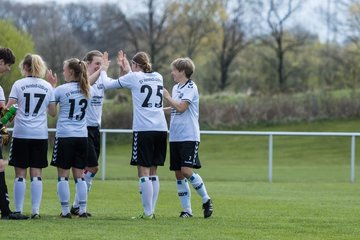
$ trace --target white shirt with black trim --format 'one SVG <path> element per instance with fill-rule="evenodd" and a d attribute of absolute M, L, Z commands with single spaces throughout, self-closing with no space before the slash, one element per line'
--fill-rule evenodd
<path fill-rule="evenodd" d="M 172 108 L 171 112 L 169 142 L 190 141 L 196 141 L 200 142 L 200 138 L 199 117 L 199 95 L 198 90 L 196 84 L 192 80 L 188 80 L 184 85 L 177 84 L 173 86 L 172 93 L 172 98 L 178 102 L 185 101 L 189 103 L 188 107 L 183 113 L 177 112 L 175 108 Z"/>
<path fill-rule="evenodd" d="M 55 99 L 57 104 L 58 102 L 60 107 L 56 129 L 56 137 L 87 137 L 87 130 L 86 117 L 87 109 L 89 106 L 91 97 L 88 99 L 81 93 L 80 86 L 79 82 L 69 82 L 59 86 L 55 90 Z M 91 96 L 94 94 L 92 86 L 90 88 Z"/>
<path fill-rule="evenodd" d="M 2 87 L 0 85 L 0 102 L 5 102 L 6 101 L 4 92 Z"/>
<path fill-rule="evenodd" d="M 148 73 L 140 72 L 130 72 L 114 81 L 108 82 L 105 89 L 124 88 L 131 89 L 133 106 L 133 131 L 167 131 L 167 124 L 163 108 L 163 77 L 157 72 Z M 100 74 L 107 74 L 104 71 Z"/>
<path fill-rule="evenodd" d="M 115 80 L 107 77 L 107 75 L 101 75 L 101 73 L 99 77 L 96 81 L 92 86 L 93 90 L 93 95 L 90 102 L 86 115 L 87 126 L 96 127 L 101 127 L 102 110 L 104 99 L 106 87 L 112 81 L 117 81 Z"/>
<path fill-rule="evenodd" d="M 26 77 L 15 82 L 12 87 L 9 97 L 17 101 L 18 107 L 14 121 L 14 128 L 12 136 L 16 138 L 35 139 L 48 139 L 47 110 L 49 104 L 55 102 L 53 89 L 50 83 L 40 78 L 32 77 Z"/>

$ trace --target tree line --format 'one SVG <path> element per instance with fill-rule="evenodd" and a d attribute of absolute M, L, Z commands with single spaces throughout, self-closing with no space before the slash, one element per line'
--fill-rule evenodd
<path fill-rule="evenodd" d="M 165 84 L 168 88 L 173 84 L 169 74 L 169 64 L 175 57 L 186 56 L 193 58 L 197 68 L 194 77 L 203 93 L 212 93 L 224 91 L 257 95 L 300 92 L 317 90 L 357 88 L 360 82 L 359 66 L 360 26 L 360 0 L 327 0 L 327 7 L 319 10 L 319 15 L 323 20 L 323 25 L 327 30 L 327 38 L 325 42 L 320 40 L 318 34 L 309 32 L 297 19 L 297 13 L 309 3 L 302 0 L 271 0 L 267 1 L 255 0 L 144 0 L 138 1 L 139 7 L 132 12 L 124 12 L 120 7 L 120 3 L 87 4 L 79 3 L 60 4 L 54 3 L 24 4 L 8 0 L 0 0 L 0 21 L 1 36 L 11 24 L 20 33 L 19 38 L 26 39 L 27 45 L 22 41 L 15 40 L 15 35 L 6 38 L 0 36 L 0 45 L 14 47 L 17 54 L 25 50 L 32 50 L 41 55 L 55 72 L 61 73 L 64 58 L 83 56 L 89 50 L 96 49 L 109 52 L 113 62 L 110 74 L 116 75 L 115 58 L 118 50 L 124 49 L 129 57 L 138 51 L 145 51 L 150 54 L 154 69 L 165 75 Z M 343 42 L 336 41 L 340 34 Z M 18 76 L 9 75 L 12 81 Z"/>

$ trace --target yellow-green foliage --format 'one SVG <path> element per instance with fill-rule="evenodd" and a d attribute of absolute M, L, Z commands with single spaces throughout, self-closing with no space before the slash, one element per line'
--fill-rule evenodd
<path fill-rule="evenodd" d="M 21 78 L 21 74 L 17 66 L 26 53 L 34 53 L 34 44 L 32 39 L 30 35 L 19 30 L 10 22 L 4 20 L 0 20 L 0 47 L 6 47 L 11 48 L 14 53 L 16 57 L 16 61 L 12 68 L 11 72 L 3 76 L 0 83 L 3 88 L 7 97 L 11 88 L 13 82 Z"/>

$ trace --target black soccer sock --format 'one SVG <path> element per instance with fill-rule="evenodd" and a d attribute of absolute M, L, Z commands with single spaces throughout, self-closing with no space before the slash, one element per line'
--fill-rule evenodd
<path fill-rule="evenodd" d="M 0 205 L 1 215 L 4 216 L 8 215 L 11 211 L 9 207 L 8 192 L 5 180 L 5 174 L 4 172 L 0 172 Z"/>

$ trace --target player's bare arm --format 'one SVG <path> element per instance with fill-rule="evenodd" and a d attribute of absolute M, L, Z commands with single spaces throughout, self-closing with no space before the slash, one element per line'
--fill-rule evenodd
<path fill-rule="evenodd" d="M 96 82 L 100 75 L 100 72 L 103 71 L 107 72 L 108 69 L 111 61 L 110 61 L 108 57 L 108 53 L 109 52 L 105 51 L 102 56 L 102 63 L 100 68 L 92 74 L 89 76 L 88 80 L 90 85 L 92 85 Z"/>
<path fill-rule="evenodd" d="M 168 91 L 164 88 L 163 91 L 163 95 L 166 100 L 169 104 L 171 106 L 176 109 L 176 111 L 181 113 L 187 110 L 189 103 L 184 101 L 177 102 L 177 101 L 173 99 Z"/>
<path fill-rule="evenodd" d="M 9 108 L 13 105 L 17 103 L 17 101 L 15 99 L 11 98 L 10 97 L 7 103 L 6 108 Z"/>

